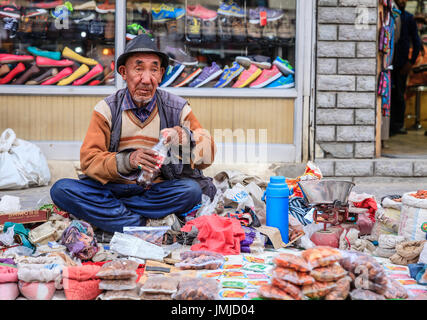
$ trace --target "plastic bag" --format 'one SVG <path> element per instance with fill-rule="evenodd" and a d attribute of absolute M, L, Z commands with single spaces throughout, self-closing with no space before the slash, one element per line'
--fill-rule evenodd
<path fill-rule="evenodd" d="M 262 297 L 264 298 L 278 300 L 296 300 L 293 298 L 288 294 L 282 290 L 270 284 L 268 285 L 263 285 L 258 288 L 257 294 Z"/>
<path fill-rule="evenodd" d="M 29 300 L 51 300 L 54 295 L 56 290 L 54 282 L 31 282 L 19 281 L 18 284 L 19 290 L 22 295 Z"/>
<path fill-rule="evenodd" d="M 175 300 L 214 300 L 218 299 L 219 288 L 219 284 L 215 279 L 205 278 L 184 278 L 179 282 L 177 290 L 171 297 Z"/>
<path fill-rule="evenodd" d="M 140 295 L 140 299 L 143 300 L 172 300 L 171 295 L 172 294 L 158 293 L 142 292 Z"/>
<path fill-rule="evenodd" d="M 223 254 L 207 251 L 202 250 L 198 251 L 189 251 L 181 252 L 180 256 L 182 260 L 181 262 L 175 264 L 175 266 L 179 268 L 184 270 L 193 269 L 217 269 L 223 264 L 225 260 Z"/>
<path fill-rule="evenodd" d="M 166 255 L 162 247 L 158 246 L 154 244 L 143 240 L 134 236 L 129 235 L 123 233 L 115 232 L 113 237 L 110 242 L 110 250 L 114 251 L 124 256 L 129 256 L 144 259 L 150 260 L 163 261 L 164 256 Z"/>
<path fill-rule="evenodd" d="M 297 286 L 289 282 L 277 278 L 273 278 L 272 281 L 272 285 L 288 294 L 293 298 L 296 300 L 301 300 L 303 299 L 303 295 L 300 287 Z"/>
<path fill-rule="evenodd" d="M 373 253 L 376 257 L 377 256 L 385 258 L 389 258 L 393 255 L 396 254 L 396 250 L 394 249 L 389 249 L 385 248 L 377 247 Z"/>
<path fill-rule="evenodd" d="M 110 291 L 106 291 L 98 296 L 95 300 L 140 300 L 140 298 L 137 293 L 137 288 L 129 290 Z"/>
<path fill-rule="evenodd" d="M 423 285 L 427 285 L 427 265 L 424 265 L 423 269 L 421 271 L 420 270 L 416 276 L 417 283 Z"/>
<path fill-rule="evenodd" d="M 350 292 L 350 296 L 352 300 L 385 300 L 384 296 L 376 293 L 369 290 L 360 289 L 356 289 Z"/>
<path fill-rule="evenodd" d="M 325 297 L 325 300 L 345 300 L 348 296 L 350 289 L 351 282 L 351 278 L 346 276 L 340 279 L 336 282 L 336 287 L 331 290 Z"/>
<path fill-rule="evenodd" d="M 338 263 L 335 263 L 331 265 L 326 267 L 322 267 L 316 268 L 311 271 L 310 275 L 318 281 L 335 281 L 347 275 L 347 271 L 342 268 Z"/>
<path fill-rule="evenodd" d="M 395 249 L 397 244 L 401 243 L 401 242 L 405 241 L 405 238 L 401 236 L 392 235 L 384 234 L 380 234 L 378 240 L 378 245 L 380 248 L 389 249 Z"/>
<path fill-rule="evenodd" d="M 406 299 L 408 298 L 408 294 L 406 290 L 397 280 L 393 279 L 388 279 L 387 289 L 386 290 L 383 296 L 387 299 Z"/>
<path fill-rule="evenodd" d="M 139 226 L 135 227 L 131 226 L 133 227 L 123 227 L 123 232 L 124 234 L 128 234 L 134 236 L 143 240 L 154 244 L 160 246 L 162 245 L 164 236 L 169 229 L 170 231 L 170 226 L 147 227 L 145 226 L 141 227 Z"/>
<path fill-rule="evenodd" d="M 100 281 L 99 285 L 99 289 L 104 290 L 117 290 L 115 291 L 122 290 L 129 290 L 134 289 L 137 287 L 136 278 L 137 280 L 137 275 L 133 276 L 135 277 L 129 279 L 115 280 L 108 280 L 104 279 Z"/>
<path fill-rule="evenodd" d="M 116 279 L 116 280 L 125 279 L 131 279 L 137 275 L 136 270 L 140 264 L 138 262 L 126 259 L 120 259 L 114 260 L 103 264 L 101 268 L 96 275 L 98 278 L 103 279 L 111 280 Z"/>
<path fill-rule="evenodd" d="M 284 280 L 296 285 L 307 285 L 315 283 L 315 279 L 307 273 L 298 272 L 293 269 L 278 267 L 276 267 L 273 271 L 272 273 L 273 277 L 280 278 L 278 279 Z"/>
<path fill-rule="evenodd" d="M 141 287 L 139 292 L 141 296 L 144 293 L 148 293 L 155 294 L 153 293 L 162 294 L 167 294 L 170 296 L 177 291 L 178 284 L 180 279 L 179 277 L 172 277 L 160 275 L 154 275 L 149 277 L 142 287 Z"/>
<path fill-rule="evenodd" d="M 31 186 L 41 186 L 48 185 L 51 177 L 47 161 L 39 147 L 34 144 L 24 140 L 16 138 L 16 134 L 12 129 L 8 128 L 0 135 L 0 189 L 20 189 L 27 188 Z"/>
<path fill-rule="evenodd" d="M 302 257 L 310 264 L 312 268 L 315 268 L 332 264 L 339 260 L 341 257 L 341 252 L 335 248 L 324 246 L 318 246 L 313 248 L 307 249 L 302 252 Z"/>
<path fill-rule="evenodd" d="M 325 282 L 317 281 L 312 284 L 302 286 L 302 293 L 306 296 L 313 299 L 319 299 L 324 297 L 336 287 L 338 285 L 334 282 Z"/>
<path fill-rule="evenodd" d="M 357 252 L 345 252 L 342 259 L 340 261 L 341 266 L 346 270 L 350 272 L 359 277 L 362 282 L 368 280 L 380 285 L 387 285 L 387 278 L 383 268 L 374 258 L 365 254 Z"/>
<path fill-rule="evenodd" d="M 1 197 L 0 204 L 0 213 L 3 213 L 16 212 L 21 210 L 20 199 L 19 197 L 13 196 L 5 195 Z"/>
<path fill-rule="evenodd" d="M 311 267 L 303 258 L 293 254 L 287 253 L 282 253 L 275 257 L 273 261 L 276 265 L 281 267 L 294 269 L 294 270 L 302 272 L 310 272 L 312 268 Z"/>

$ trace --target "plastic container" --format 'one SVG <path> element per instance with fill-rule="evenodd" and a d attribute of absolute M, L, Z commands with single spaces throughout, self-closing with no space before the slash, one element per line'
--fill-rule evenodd
<path fill-rule="evenodd" d="M 281 234 L 282 240 L 285 244 L 289 242 L 289 223 L 288 219 L 289 205 L 289 199 L 290 191 L 286 182 L 286 178 L 282 176 L 272 176 L 263 197 L 263 200 L 266 199 L 266 225 L 269 226 L 278 228 Z"/>

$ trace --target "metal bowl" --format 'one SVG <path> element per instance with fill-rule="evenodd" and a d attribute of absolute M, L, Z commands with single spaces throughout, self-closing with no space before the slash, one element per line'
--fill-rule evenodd
<path fill-rule="evenodd" d="M 349 195 L 351 191 L 355 184 L 350 181 L 319 180 L 308 180 L 298 182 L 304 196 L 310 205 L 325 204 L 334 204 L 337 200 L 343 205 L 347 204 Z"/>

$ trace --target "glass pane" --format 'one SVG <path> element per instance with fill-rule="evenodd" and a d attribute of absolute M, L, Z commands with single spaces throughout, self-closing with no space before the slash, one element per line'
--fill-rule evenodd
<path fill-rule="evenodd" d="M 296 0 L 253 0 L 229 1 L 207 0 L 144 1 L 127 0 L 127 41 L 142 33 L 148 33 L 156 42 L 157 46 L 171 57 L 171 65 L 165 73 L 161 87 L 226 88 L 294 88 Z"/>
<path fill-rule="evenodd" d="M 114 69 L 115 51 L 115 6 L 113 0 L 95 3 L 83 0 L 75 1 L 58 1 L 1 1 L 0 12 L 0 84 L 19 85 L 81 85 L 88 86 L 115 85 Z"/>

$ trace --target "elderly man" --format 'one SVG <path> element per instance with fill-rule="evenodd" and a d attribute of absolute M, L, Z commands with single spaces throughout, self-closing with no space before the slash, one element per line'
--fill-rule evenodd
<path fill-rule="evenodd" d="M 127 88 L 121 89 L 96 104 L 80 152 L 81 168 L 84 174 L 78 179 L 61 179 L 52 186 L 50 194 L 54 203 L 63 210 L 107 232 L 122 232 L 124 226 L 144 226 L 147 219 L 159 219 L 172 214 L 179 216 L 200 203 L 202 194 L 206 194 L 212 199 L 216 192 L 211 178 L 204 177 L 202 171 L 213 162 L 216 150 L 215 143 L 207 131 L 203 129 L 185 99 L 157 88 L 169 63 L 169 57 L 157 49 L 154 42 L 143 33 L 128 43 L 123 54 L 119 56 L 116 65 L 117 70 L 127 84 Z M 169 150 L 167 159 L 159 169 L 156 154 L 151 148 L 158 142 L 160 134 L 165 136 Z M 148 188 L 135 182 L 141 170 L 152 173 L 155 179 L 152 185 Z"/>

